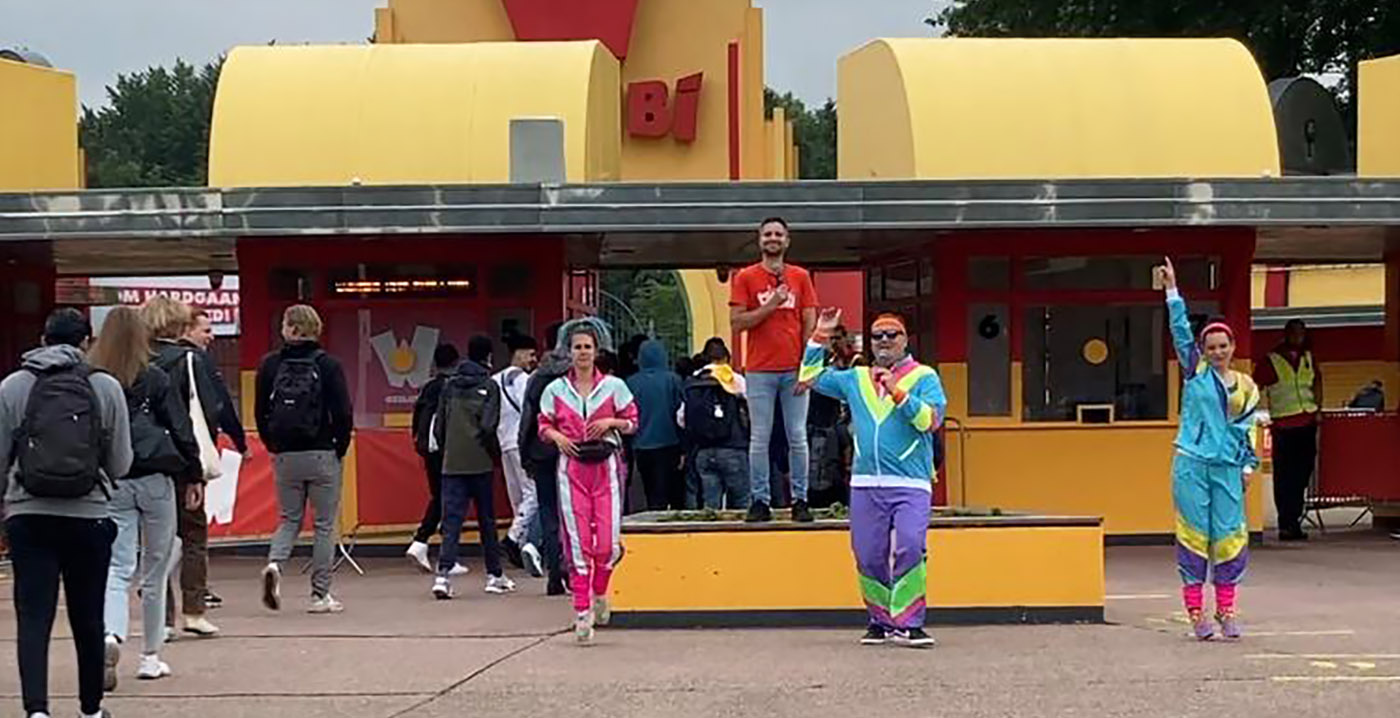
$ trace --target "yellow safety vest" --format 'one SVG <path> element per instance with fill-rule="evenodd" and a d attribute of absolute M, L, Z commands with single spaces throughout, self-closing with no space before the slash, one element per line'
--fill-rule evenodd
<path fill-rule="evenodd" d="M 1273 351 L 1268 355 L 1279 381 L 1267 388 L 1270 403 L 1270 413 L 1272 417 L 1277 418 L 1316 413 L 1318 409 L 1313 390 L 1315 375 L 1313 359 L 1311 352 L 1303 352 L 1296 371 L 1284 357 Z"/>

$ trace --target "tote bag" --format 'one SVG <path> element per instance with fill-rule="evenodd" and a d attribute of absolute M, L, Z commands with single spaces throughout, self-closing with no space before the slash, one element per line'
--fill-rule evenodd
<path fill-rule="evenodd" d="M 203 478 L 206 482 L 218 479 L 222 474 L 220 454 L 212 439 L 198 392 L 194 367 L 193 352 L 187 352 L 187 375 L 190 389 L 189 412 L 196 440 L 198 444 Z"/>

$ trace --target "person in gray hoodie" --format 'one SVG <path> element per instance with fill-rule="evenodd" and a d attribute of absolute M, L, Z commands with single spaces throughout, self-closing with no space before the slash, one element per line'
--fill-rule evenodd
<path fill-rule="evenodd" d="M 18 659 L 23 707 L 29 718 L 48 717 L 48 652 L 60 581 L 64 586 L 68 617 L 77 656 L 80 710 L 83 716 L 98 717 L 108 714 L 102 709 L 104 660 L 104 600 L 115 525 L 107 516 L 110 482 L 128 473 L 133 457 L 127 406 L 120 382 L 106 373 L 90 373 L 83 353 L 91 337 L 91 325 L 77 309 L 57 309 L 46 320 L 42 347 L 22 355 L 22 368 L 0 382 L 0 483 L 5 501 L 5 518 L 13 567 Z M 43 412 L 30 410 L 31 392 L 41 379 L 73 373 L 86 374 L 97 425 L 96 443 L 85 450 L 98 455 L 73 459 L 95 463 L 92 488 L 79 496 L 57 497 L 58 491 L 29 491 L 40 485 L 21 472 L 25 457 L 43 453 L 30 438 L 26 450 L 16 441 L 23 436 L 51 435 L 25 421 Z"/>

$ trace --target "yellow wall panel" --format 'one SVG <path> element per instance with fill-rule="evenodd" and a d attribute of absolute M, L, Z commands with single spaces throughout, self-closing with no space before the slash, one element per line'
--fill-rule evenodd
<path fill-rule="evenodd" d="M 1358 174 L 1362 176 L 1383 177 L 1400 177 L 1400 55 L 1361 62 L 1359 68 L 1358 123 Z"/>
<path fill-rule="evenodd" d="M 81 166 L 78 147 L 76 79 L 71 73 L 35 65 L 0 59 L 0 97 L 4 98 L 5 110 L 0 113 L 0 191 L 53 190 L 79 189 L 81 182 Z"/>
<path fill-rule="evenodd" d="M 1220 39 L 878 39 L 840 59 L 840 177 L 889 179 L 1229 177 L 1279 176 L 1279 163 L 1272 111 L 1263 78 L 1248 51 L 1237 41 Z"/>
<path fill-rule="evenodd" d="M 210 185 L 215 186 L 345 185 L 357 178 L 364 184 L 503 182 L 509 180 L 509 123 L 516 118 L 555 117 L 564 123 L 566 175 L 570 181 L 616 180 L 619 176 L 618 134 L 621 121 L 617 62 L 599 42 L 481 43 L 450 45 L 297 46 L 239 47 L 226 60 L 216 97 L 210 147 Z"/>

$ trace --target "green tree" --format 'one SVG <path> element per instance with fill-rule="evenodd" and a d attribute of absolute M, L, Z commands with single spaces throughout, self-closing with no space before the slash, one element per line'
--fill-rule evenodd
<path fill-rule="evenodd" d="M 799 159 L 799 179 L 835 179 L 837 175 L 837 120 L 836 103 L 829 98 L 821 108 L 810 109 L 790 92 L 780 94 L 772 88 L 765 88 L 765 116 L 771 119 L 773 107 L 783 107 L 787 117 L 793 124 L 794 143 L 797 147 Z"/>
<path fill-rule="evenodd" d="M 600 299 L 599 314 L 610 323 L 616 341 L 619 345 L 627 341 L 633 334 L 644 334 L 662 341 L 673 359 L 690 353 L 691 341 L 689 319 L 683 288 L 675 271 L 663 270 L 614 269 L 601 271 L 599 275 L 599 287 L 605 295 Z"/>
<path fill-rule="evenodd" d="M 223 61 L 221 57 L 199 68 L 179 60 L 170 69 L 155 67 L 129 75 L 119 75 L 116 84 L 107 88 L 109 105 L 96 110 L 85 106 L 80 123 L 81 142 L 86 154 L 89 187 L 206 186 L 209 136 L 214 95 Z"/>
<path fill-rule="evenodd" d="M 1345 75 L 1344 81 L 1334 90 L 1354 138 L 1357 66 L 1360 61 L 1400 52 L 1400 4 L 1393 0 L 1169 0 L 1146 2 L 1139 0 L 956 0 L 927 23 L 954 36 L 1009 37 L 1230 37 L 1241 41 L 1251 50 L 1267 80 L 1307 73 L 1336 73 Z"/>

